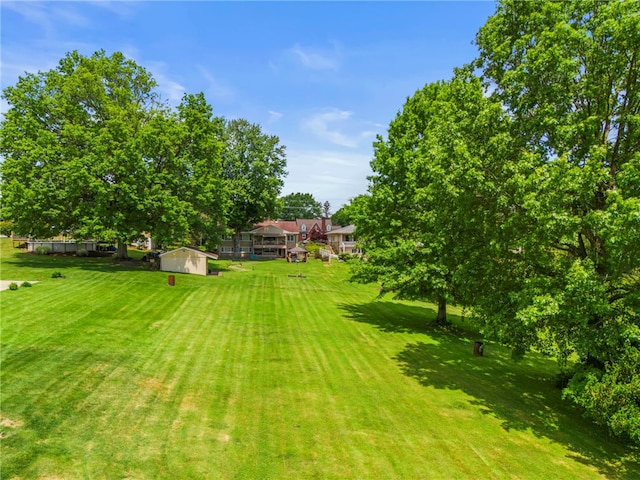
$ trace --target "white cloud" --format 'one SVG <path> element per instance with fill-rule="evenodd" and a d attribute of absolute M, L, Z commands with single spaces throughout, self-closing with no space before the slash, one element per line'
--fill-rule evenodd
<path fill-rule="evenodd" d="M 180 102 L 187 89 L 166 73 L 167 65 L 163 62 L 144 62 L 146 68 L 153 76 L 157 83 L 157 89 L 161 94 L 164 99 L 168 100 L 170 104 L 176 104 Z"/>
<path fill-rule="evenodd" d="M 116 15 L 122 18 L 130 18 L 134 13 L 136 5 L 136 2 L 123 1 L 119 0 L 117 1 L 97 0 L 93 1 L 88 2 L 88 4 L 95 7 L 100 8 Z"/>
<path fill-rule="evenodd" d="M 338 53 L 335 49 L 331 52 L 325 52 L 308 48 L 303 48 L 296 44 L 290 51 L 293 54 L 297 61 L 307 68 L 314 70 L 337 70 L 340 62 Z"/>
<path fill-rule="evenodd" d="M 303 129 L 310 132 L 319 138 L 327 141 L 336 145 L 352 148 L 357 147 L 364 140 L 373 137 L 376 132 L 369 130 L 362 130 L 362 126 L 357 122 L 350 121 L 354 112 L 332 108 L 327 109 L 320 113 L 314 114 L 303 122 Z"/>
<path fill-rule="evenodd" d="M 283 113 L 271 110 L 268 111 L 269 117 L 268 122 L 269 124 L 274 123 L 281 119 L 283 117 Z"/>
<path fill-rule="evenodd" d="M 207 82 L 206 95 L 208 99 L 215 100 L 222 102 L 231 102 L 235 97 L 235 91 L 232 87 L 227 85 L 222 81 L 217 78 L 207 69 L 199 64 L 198 69 L 206 81 Z"/>
<path fill-rule="evenodd" d="M 172 103 L 181 101 L 186 91 L 185 87 L 178 83 L 172 80 L 168 79 L 162 75 L 156 75 L 156 80 L 158 83 L 158 90 Z"/>
<path fill-rule="evenodd" d="M 350 150 L 335 150 L 296 148 L 287 149 L 287 167 L 289 174 L 286 179 L 283 195 L 296 192 L 311 193 L 317 200 L 323 202 L 328 199 L 334 212 L 355 196 L 366 192 L 368 183 L 367 176 L 371 174 L 370 165 L 371 155 Z"/>
<path fill-rule="evenodd" d="M 10 10 L 22 16 L 25 20 L 38 26 L 44 31 L 45 37 L 50 38 L 55 36 L 57 27 L 68 25 L 86 27 L 90 26 L 91 22 L 87 16 L 81 14 L 73 3 L 14 1 L 2 2 L 2 7 Z"/>

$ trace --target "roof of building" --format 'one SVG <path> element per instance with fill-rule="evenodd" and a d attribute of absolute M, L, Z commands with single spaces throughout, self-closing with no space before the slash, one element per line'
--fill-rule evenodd
<path fill-rule="evenodd" d="M 160 257 L 173 253 L 180 251 L 189 251 L 206 256 L 207 257 L 216 260 L 218 259 L 218 255 L 214 254 L 215 253 L 206 252 L 187 247 L 180 247 L 180 248 L 161 253 L 159 255 Z"/>
<path fill-rule="evenodd" d="M 312 230 L 315 225 L 319 230 L 320 228 L 320 223 L 319 225 L 320 220 L 314 219 L 296 219 L 297 230 L 302 232 L 302 225 L 305 225 L 306 229 L 306 233 Z"/>
<path fill-rule="evenodd" d="M 282 228 L 281 226 L 273 224 L 266 224 L 268 225 L 263 225 L 256 228 L 249 233 L 256 234 L 262 234 L 262 235 L 266 234 L 283 235 L 290 234 L 294 234 L 298 233 L 294 231 L 288 231 Z"/>
<path fill-rule="evenodd" d="M 327 235 L 342 234 L 353 234 L 355 231 L 355 225 L 352 224 L 338 229 L 327 232 Z"/>
<path fill-rule="evenodd" d="M 272 221 L 273 220 L 269 221 L 261 222 L 253 226 L 256 228 L 269 225 L 275 226 L 285 231 L 293 233 L 297 233 L 298 231 L 297 225 L 295 221 L 290 221 L 278 220 Z"/>

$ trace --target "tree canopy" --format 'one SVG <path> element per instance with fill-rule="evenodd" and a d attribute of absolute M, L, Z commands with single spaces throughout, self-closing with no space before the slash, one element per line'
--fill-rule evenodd
<path fill-rule="evenodd" d="M 234 239 L 234 254 L 240 255 L 240 233 L 256 223 L 277 216 L 279 204 L 278 197 L 283 186 L 283 179 L 287 174 L 285 148 L 280 142 L 278 136 L 263 134 L 259 126 L 244 119 L 235 119 L 222 122 L 221 133 L 225 147 L 223 153 L 223 178 L 229 193 L 230 210 L 226 223 L 228 229 L 232 231 Z"/>
<path fill-rule="evenodd" d="M 323 208 L 322 204 L 314 198 L 312 194 L 306 193 L 294 193 L 281 197 L 281 201 L 280 212 L 278 218 L 283 220 L 310 219 L 320 218 L 322 216 Z"/>
<path fill-rule="evenodd" d="M 376 141 L 368 198 L 356 215 L 357 236 L 366 254 L 355 272 L 358 279 L 383 281 L 383 288 L 404 297 L 455 301 L 469 308 L 485 335 L 512 346 L 516 359 L 532 348 L 557 357 L 569 380 L 563 395 L 583 407 L 588 416 L 640 444 L 640 87 L 638 83 L 640 44 L 640 5 L 636 2 L 592 2 L 576 1 L 535 3 L 504 0 L 478 34 L 479 59 L 456 73 L 452 80 L 428 85 L 410 98 L 390 126 L 387 138 Z"/>
<path fill-rule="evenodd" d="M 640 443 L 640 218 L 640 86 L 638 82 L 640 47 L 640 4 L 632 1 L 610 2 L 575 1 L 535 3 L 504 1 L 476 37 L 480 52 L 477 65 L 513 120 L 512 137 L 526 153 L 531 166 L 521 179 L 510 217 L 501 226 L 521 248 L 510 283 L 500 293 L 500 308 L 494 302 L 498 295 L 488 295 L 480 307 L 485 325 L 504 341 L 527 348 L 533 346 L 556 354 L 562 362 L 572 354 L 579 362 L 564 394 L 585 408 L 591 417 Z"/>
<path fill-rule="evenodd" d="M 6 208 L 5 215 L 13 220 L 17 232 L 47 237 L 63 232 L 74 231 L 79 237 L 114 235 L 122 245 L 146 227 L 146 194 L 147 172 L 139 140 L 140 133 L 158 105 L 154 91 L 155 82 L 149 73 L 119 53 L 108 56 L 102 51 L 88 58 L 73 52 L 64 57 L 54 70 L 21 76 L 15 86 L 7 87 L 2 94 L 10 106 L 2 123 L 2 146 L 0 152 L 4 158 L 2 166 L 3 200 Z"/>
<path fill-rule="evenodd" d="M 359 202 L 364 200 L 365 195 L 358 195 L 357 197 L 351 198 L 347 204 L 343 204 L 341 208 L 339 208 L 331 217 L 333 225 L 340 225 L 344 226 L 349 225 L 354 223 L 356 209 Z"/>
<path fill-rule="evenodd" d="M 478 246 L 483 245 L 487 236 L 486 227 L 501 211 L 497 184 L 502 183 L 503 166 L 510 143 L 506 137 L 507 120 L 499 103 L 485 96 L 480 80 L 461 70 L 452 81 L 429 84 L 409 98 L 395 120 L 391 122 L 386 140 L 379 138 L 374 145 L 375 158 L 371 164 L 374 174 L 370 178 L 369 194 L 350 206 L 357 228 L 358 241 L 366 253 L 366 261 L 356 264 L 356 278 L 362 281 L 378 280 L 382 282 L 381 294 L 392 291 L 399 298 L 426 299 L 438 304 L 437 322 L 446 323 L 446 304 L 451 301 L 470 302 L 475 290 L 473 282 L 466 282 L 458 269 L 461 264 L 470 262 L 469 252 L 479 253 Z"/>
<path fill-rule="evenodd" d="M 161 103 L 151 74 L 118 52 L 110 56 L 101 50 L 88 58 L 75 51 L 66 55 L 55 68 L 46 72 L 28 73 L 2 92 L 9 108 L 0 126 L 2 166 L 3 219 L 10 220 L 16 233 L 45 239 L 64 232 L 78 239 L 89 238 L 118 239 L 118 257 L 126 257 L 126 244 L 146 233 L 164 244 L 206 244 L 214 248 L 227 228 L 236 231 L 274 215 L 286 167 L 284 148 L 276 137 L 263 134 L 258 126 L 243 120 L 227 120 L 215 117 L 203 94 L 186 94 L 175 111 Z"/>

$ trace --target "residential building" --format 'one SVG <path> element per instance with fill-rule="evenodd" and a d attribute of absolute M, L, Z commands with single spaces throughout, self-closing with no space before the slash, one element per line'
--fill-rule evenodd
<path fill-rule="evenodd" d="M 240 258 L 246 259 L 275 258 L 287 258 L 287 254 L 288 250 L 297 247 L 297 233 L 285 230 L 279 226 L 267 224 L 259 226 L 252 230 L 241 233 L 240 244 Z M 223 239 L 218 251 L 220 258 L 234 258 L 234 251 L 233 236 L 227 235 Z"/>
<path fill-rule="evenodd" d="M 354 235 L 355 231 L 355 225 L 349 225 L 347 226 L 327 232 L 328 243 L 335 253 L 343 253 L 344 252 L 352 254 L 359 254 L 362 252 L 357 248 Z"/>

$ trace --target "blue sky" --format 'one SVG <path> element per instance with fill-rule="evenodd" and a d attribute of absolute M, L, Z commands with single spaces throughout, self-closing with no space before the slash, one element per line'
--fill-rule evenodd
<path fill-rule="evenodd" d="M 119 50 L 152 73 L 159 85 L 158 91 L 167 102 L 176 105 L 184 93 L 204 92 L 216 115 L 244 119 L 260 124 L 264 132 L 278 136 L 287 149 L 288 172 L 283 194 L 296 192 L 311 193 L 319 202 L 330 201 L 333 212 L 353 197 L 366 191 L 375 134 L 385 135 L 387 127 L 407 98 L 427 83 L 451 77 L 453 69 L 472 60 L 478 53 L 473 41 L 479 28 L 495 10 L 495 2 L 208 2 L 127 2 L 121 1 L 79 2 L 1 1 L 1 24 L 0 51 L 2 88 L 14 84 L 21 73 L 52 69 L 67 51 L 76 50 L 87 56 L 102 48 L 109 54 Z M 2 112 L 8 107 L 3 100 Z"/>

